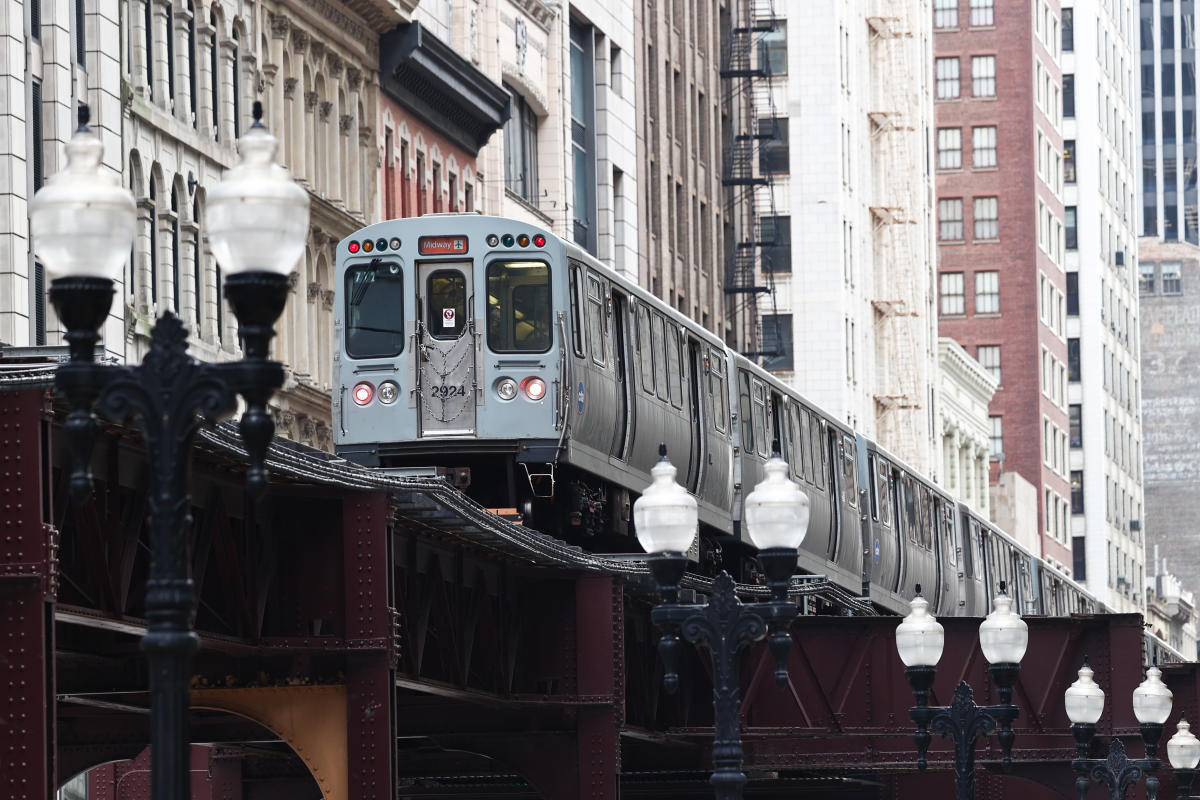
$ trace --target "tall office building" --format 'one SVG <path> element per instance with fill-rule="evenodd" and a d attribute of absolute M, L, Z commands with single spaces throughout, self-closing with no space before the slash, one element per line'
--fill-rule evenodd
<path fill-rule="evenodd" d="M 1140 464 L 1142 429 L 1139 395 L 1139 330 L 1136 287 L 1137 200 L 1137 22 L 1133 0 L 1073 0 L 1062 8 L 1064 99 L 1066 249 L 1068 288 L 1069 409 L 1071 430 L 1072 529 L 1075 577 L 1115 611 L 1134 611 L 1145 607 L 1145 548 L 1141 526 L 1143 499 Z"/>
<path fill-rule="evenodd" d="M 1056 3 L 1037 0 L 1032 14 L 1005 13 L 991 0 L 934 0 L 935 85 L 939 311 L 940 332 L 957 340 L 1000 384 L 990 406 L 992 480 L 998 481 L 1001 472 L 1016 472 L 1037 488 L 1041 555 L 1060 566 L 1070 567 L 1066 304 L 1067 283 L 1064 267 L 1062 124 L 1062 78 L 1059 64 L 1060 11 Z"/>
<path fill-rule="evenodd" d="M 734 319 L 734 345 L 762 356 L 762 363 L 830 413 L 854 426 L 926 474 L 937 474 L 942 446 L 935 405 L 937 365 L 936 319 L 933 315 L 934 241 L 930 198 L 934 189 L 929 147 L 933 126 L 932 39 L 929 3 L 922 0 L 837 1 L 825 3 L 734 3 L 730 25 L 729 94 L 745 106 L 730 110 L 726 180 L 734 194 L 727 235 L 727 315 Z M 756 70 L 753 88 L 746 88 L 744 71 Z M 739 17 L 736 12 L 747 7 L 752 15 Z"/>

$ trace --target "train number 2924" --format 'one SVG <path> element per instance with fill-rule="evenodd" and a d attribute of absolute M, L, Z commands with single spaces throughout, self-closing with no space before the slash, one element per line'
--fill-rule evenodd
<path fill-rule="evenodd" d="M 443 385 L 439 386 L 434 386 L 430 387 L 431 397 L 444 399 L 465 396 L 466 392 L 464 386 L 460 385 L 456 386 L 452 385 Z"/>

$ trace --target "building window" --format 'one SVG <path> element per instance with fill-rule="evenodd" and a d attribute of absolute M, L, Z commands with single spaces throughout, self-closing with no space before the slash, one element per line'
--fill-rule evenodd
<path fill-rule="evenodd" d="M 1069 338 L 1067 341 L 1068 359 L 1068 380 L 1072 382 L 1076 382 L 1080 381 L 1080 340 L 1077 338 Z"/>
<path fill-rule="evenodd" d="M 993 12 L 994 4 L 994 0 L 970 0 L 970 25 L 974 27 L 983 26 L 990 26 L 994 25 L 994 17 Z"/>
<path fill-rule="evenodd" d="M 1073 8 L 1064 8 L 1061 10 L 1062 22 L 1062 45 L 1061 49 L 1065 52 L 1070 52 L 1074 50 L 1073 31 Z"/>
<path fill-rule="evenodd" d="M 959 0 L 935 0 L 934 5 L 934 27 L 937 29 L 953 29 L 958 27 L 958 4 Z"/>
<path fill-rule="evenodd" d="M 945 170 L 960 169 L 962 165 L 962 140 L 960 128 L 941 128 L 937 130 L 938 154 L 938 169 Z"/>
<path fill-rule="evenodd" d="M 990 458 L 997 459 L 1003 455 L 1003 447 L 1002 416 L 990 416 Z"/>
<path fill-rule="evenodd" d="M 973 128 L 973 168 L 991 168 L 997 166 L 997 126 L 980 126 Z"/>
<path fill-rule="evenodd" d="M 964 275 L 960 272 L 953 273 L 941 273 L 940 278 L 940 294 L 941 298 L 940 309 L 942 315 L 963 315 L 965 311 L 964 288 Z"/>
<path fill-rule="evenodd" d="M 763 315 L 762 327 L 763 335 L 763 367 L 768 370 L 793 370 L 793 347 L 792 314 L 787 314 Z"/>
<path fill-rule="evenodd" d="M 1161 270 L 1161 289 L 1164 296 L 1182 294 L 1181 277 L 1181 261 L 1169 262 L 1163 261 L 1160 266 Z"/>
<path fill-rule="evenodd" d="M 963 204 L 961 198 L 948 198 L 939 200 L 938 218 L 939 222 L 939 239 L 943 241 L 961 241 L 963 237 L 963 222 L 962 218 Z"/>
<path fill-rule="evenodd" d="M 597 252 L 596 204 L 596 174 L 594 108 L 595 63 L 594 58 L 594 35 L 591 26 L 574 23 L 570 25 L 571 112 L 571 150 L 573 158 L 573 240 L 593 255 Z"/>
<path fill-rule="evenodd" d="M 761 219 L 761 238 L 762 268 L 765 272 L 786 273 L 791 271 L 790 216 L 768 216 Z"/>
<path fill-rule="evenodd" d="M 978 362 L 997 383 L 999 385 L 1001 381 L 1000 345 L 981 345 L 977 347 L 976 357 Z"/>
<path fill-rule="evenodd" d="M 1063 117 L 1075 117 L 1075 109 L 1074 74 L 1064 74 L 1062 78 L 1063 94 Z"/>
<path fill-rule="evenodd" d="M 980 197 L 974 199 L 974 239 L 998 239 L 998 197 Z"/>
<path fill-rule="evenodd" d="M 789 157 L 788 118 L 759 118 L 758 123 L 758 129 L 761 145 L 759 153 L 759 164 L 761 172 L 767 174 L 785 174 L 789 172 L 790 161 Z"/>
<path fill-rule="evenodd" d="M 999 313 L 999 306 L 998 271 L 982 271 L 975 273 L 976 282 L 975 291 L 975 310 L 977 314 L 988 313 Z"/>
<path fill-rule="evenodd" d="M 1064 140 L 1063 163 L 1063 178 L 1066 183 L 1076 183 L 1075 150 L 1075 140 Z"/>
<path fill-rule="evenodd" d="M 959 59 L 954 57 L 936 59 L 936 99 L 941 100 L 957 99 L 959 95 Z"/>
<path fill-rule="evenodd" d="M 1065 245 L 1067 250 L 1075 250 L 1078 248 L 1077 227 L 1077 207 L 1071 206 L 1067 206 L 1064 211 L 1065 233 Z"/>
<path fill-rule="evenodd" d="M 1066 301 L 1066 311 L 1067 315 L 1078 315 L 1078 271 L 1066 272 L 1066 286 L 1067 290 Z"/>
<path fill-rule="evenodd" d="M 786 21 L 775 21 L 774 26 L 771 30 L 764 32 L 758 42 L 758 65 L 760 70 L 768 76 L 779 76 L 787 74 L 787 46 Z"/>
<path fill-rule="evenodd" d="M 538 192 L 537 150 L 538 146 L 538 120 L 532 108 L 523 97 L 510 87 L 505 86 L 512 96 L 513 107 L 511 115 L 504 128 L 506 188 L 529 202 L 536 204 Z"/>
<path fill-rule="evenodd" d="M 1074 448 L 1078 448 L 1082 447 L 1082 435 L 1081 404 L 1073 404 L 1069 406 L 1069 429 L 1070 447 Z"/>
<path fill-rule="evenodd" d="M 1084 514 L 1083 471 L 1071 471 L 1070 475 L 1071 491 L 1071 514 Z"/>
<path fill-rule="evenodd" d="M 996 96 L 995 75 L 995 56 L 972 56 L 972 71 L 973 97 L 992 97 Z"/>
<path fill-rule="evenodd" d="M 395 218 L 395 160 L 393 148 L 393 130 L 389 127 L 385 127 L 384 187 L 384 211 L 386 220 Z"/>
<path fill-rule="evenodd" d="M 1155 294 L 1155 282 L 1156 262 L 1141 262 L 1139 265 L 1139 294 L 1144 295 L 1151 295 Z"/>

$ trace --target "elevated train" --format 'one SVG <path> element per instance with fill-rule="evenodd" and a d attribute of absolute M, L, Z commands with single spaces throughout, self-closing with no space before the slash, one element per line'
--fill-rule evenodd
<path fill-rule="evenodd" d="M 743 579 L 752 579 L 751 550 L 740 529 L 741 499 L 763 476 L 771 441 L 778 439 L 794 478 L 811 499 L 812 516 L 799 561 L 802 570 L 825 576 L 889 613 L 904 614 L 918 582 L 938 614 L 981 616 L 1005 580 L 1025 613 L 1060 615 L 1104 610 L 1083 588 L 877 444 L 829 415 L 703 328 L 566 240 L 517 220 L 469 214 L 440 214 L 373 224 L 345 238 L 337 247 L 334 371 L 334 424 L 336 453 L 359 464 L 391 470 L 440 468 L 471 480 L 466 492 L 487 507 L 517 509 L 526 523 L 597 551 L 633 551 L 631 502 L 649 482 L 659 442 L 665 442 L 682 484 L 698 498 L 702 533 L 693 557 L 702 571 L 722 566 Z"/>

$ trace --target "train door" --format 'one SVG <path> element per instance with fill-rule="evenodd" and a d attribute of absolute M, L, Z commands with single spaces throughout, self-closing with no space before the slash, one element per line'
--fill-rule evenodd
<path fill-rule="evenodd" d="M 889 463 L 879 455 L 871 455 L 869 461 L 871 512 L 873 535 L 867 556 L 872 564 L 871 571 L 872 581 L 884 589 L 893 592 L 898 591 L 903 550 L 899 521 L 894 514 L 895 502 Z"/>
<path fill-rule="evenodd" d="M 417 319 L 418 365 L 418 399 L 421 436 L 468 435 L 476 431 L 476 327 L 472 311 L 474 295 L 471 262 L 437 262 L 417 264 Z"/>
<path fill-rule="evenodd" d="M 702 405 L 700 382 L 704 378 L 703 359 L 699 342 L 683 334 L 683 341 L 686 355 L 681 359 L 681 369 L 685 370 L 684 400 L 686 407 L 685 413 L 689 414 L 689 427 L 691 442 L 687 487 L 692 493 L 696 493 L 700 487 L 705 456 L 707 449 L 703 433 L 706 429 L 705 422 L 706 413 Z"/>
<path fill-rule="evenodd" d="M 627 296 L 619 291 L 613 290 L 609 299 L 611 315 L 612 339 L 614 354 L 614 371 L 616 382 L 616 426 L 610 451 L 610 455 L 622 460 L 626 460 L 626 444 L 632 435 L 632 408 L 626 346 L 627 338 Z"/>
<path fill-rule="evenodd" d="M 946 498 L 935 496 L 934 504 L 937 521 L 938 545 L 941 553 L 937 561 L 937 568 L 940 574 L 940 583 L 939 600 L 937 607 L 938 613 L 950 615 L 955 613 L 959 604 L 959 596 L 960 554 L 955 534 L 954 513 L 954 504 Z"/>

